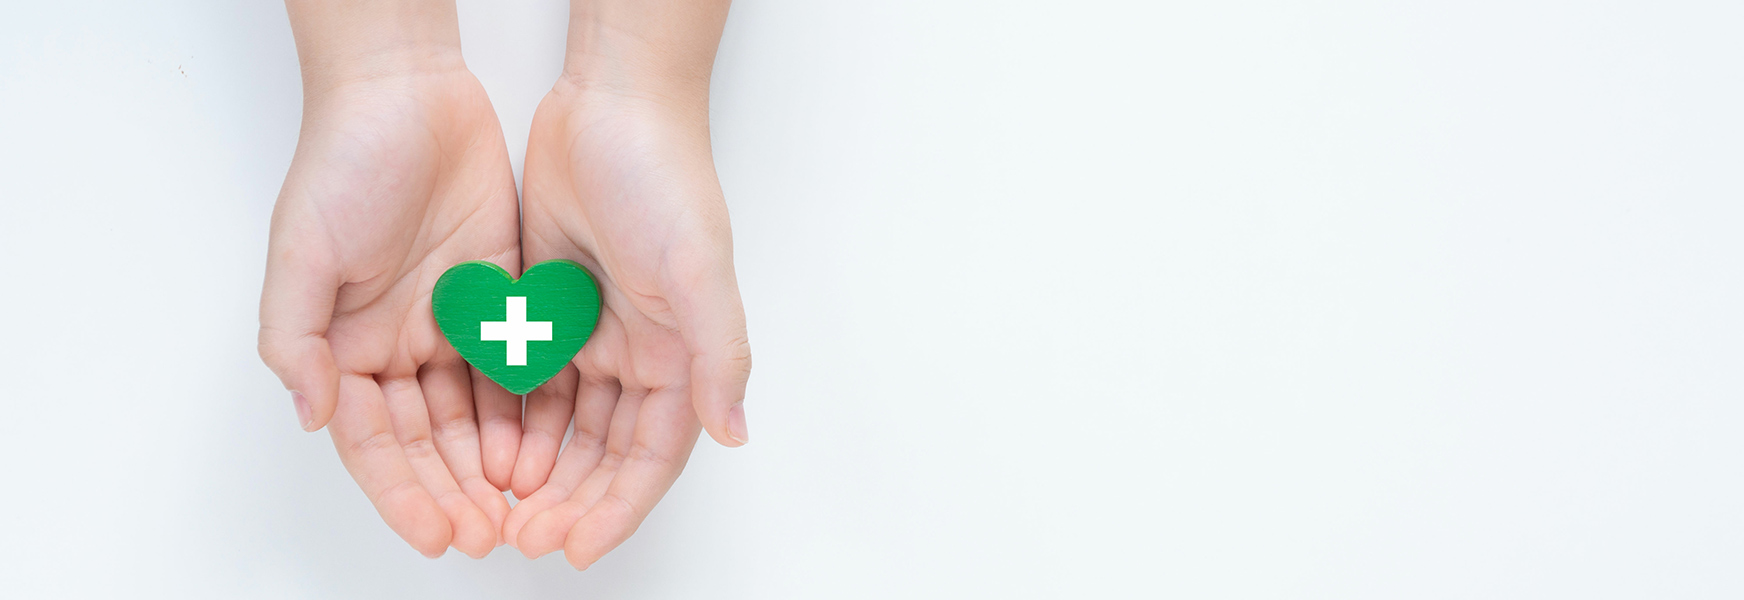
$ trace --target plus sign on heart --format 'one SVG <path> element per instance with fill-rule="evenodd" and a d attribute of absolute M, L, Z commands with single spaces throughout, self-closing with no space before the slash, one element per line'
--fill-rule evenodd
<path fill-rule="evenodd" d="M 597 282 L 585 268 L 571 260 L 553 260 L 536 264 L 517 280 L 492 262 L 474 261 L 450 267 L 434 285 L 433 307 L 437 324 L 452 346 L 473 366 L 512 393 L 525 394 L 551 378 L 576 355 L 591 334 L 599 318 L 601 303 Z"/>
<path fill-rule="evenodd" d="M 527 342 L 532 341 L 552 341 L 552 329 L 550 321 L 528 322 L 526 316 L 526 296 L 509 296 L 505 298 L 507 305 L 506 321 L 489 321 L 480 323 L 480 339 L 484 341 L 507 341 L 505 362 L 507 366 L 525 366 L 527 362 Z"/>

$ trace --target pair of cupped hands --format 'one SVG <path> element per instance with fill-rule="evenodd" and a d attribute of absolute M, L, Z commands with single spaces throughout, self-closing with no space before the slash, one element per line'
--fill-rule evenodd
<path fill-rule="evenodd" d="M 702 429 L 728 447 L 748 440 L 742 403 L 751 361 L 733 263 L 730 227 L 708 143 L 707 69 L 675 79 L 651 76 L 648 64 L 571 64 L 536 110 L 524 162 L 523 197 L 518 196 L 500 124 L 482 86 L 459 59 L 456 38 L 452 55 L 406 43 L 374 56 L 345 77 L 311 77 L 329 64 L 310 30 L 323 22 L 291 3 L 291 17 L 304 64 L 305 109 L 299 142 L 273 216 L 261 311 L 260 354 L 289 390 L 303 429 L 327 428 L 345 466 L 390 527 L 421 553 L 435 558 L 452 547 L 476 559 L 507 543 L 531 558 L 561 549 L 570 563 L 584 569 L 629 537 L 679 476 Z M 449 267 L 467 260 L 489 260 L 511 273 L 552 258 L 575 260 L 596 274 L 604 304 L 597 329 L 568 367 L 522 400 L 471 368 L 442 336 L 432 315 L 432 285 Z"/>

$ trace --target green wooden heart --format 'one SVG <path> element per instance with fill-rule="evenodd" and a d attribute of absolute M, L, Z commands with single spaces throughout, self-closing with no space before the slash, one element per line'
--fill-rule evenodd
<path fill-rule="evenodd" d="M 473 366 L 512 393 L 524 395 L 553 377 L 578 353 L 596 327 L 601 309 L 601 298 L 596 281 L 584 267 L 570 260 L 550 260 L 532 266 L 518 280 L 493 263 L 482 261 L 465 262 L 448 269 L 436 282 L 433 293 L 433 308 L 438 327 L 460 355 Z"/>

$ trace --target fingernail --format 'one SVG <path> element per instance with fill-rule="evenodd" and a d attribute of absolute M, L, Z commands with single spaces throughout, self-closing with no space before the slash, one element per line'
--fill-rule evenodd
<path fill-rule="evenodd" d="M 728 434 L 730 438 L 742 445 L 748 442 L 748 435 L 745 412 L 741 401 L 733 406 L 729 412 Z"/>
<path fill-rule="evenodd" d="M 312 421 L 312 409 L 308 401 L 300 392 L 293 390 L 291 394 L 300 425 L 307 432 Z"/>

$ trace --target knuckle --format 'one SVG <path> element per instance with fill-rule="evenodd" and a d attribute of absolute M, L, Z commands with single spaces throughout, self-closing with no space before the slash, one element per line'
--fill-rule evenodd
<path fill-rule="evenodd" d="M 603 448 L 606 444 L 606 435 L 602 432 L 594 431 L 589 428 L 582 427 L 578 427 L 571 434 L 569 445 L 574 448 L 588 448 L 592 449 Z"/>
<path fill-rule="evenodd" d="M 438 435 L 455 436 L 464 436 L 476 433 L 476 424 L 470 412 L 463 407 L 458 407 L 439 417 L 433 414 L 431 427 Z"/>
<path fill-rule="evenodd" d="M 728 362 L 738 369 L 749 373 L 752 367 L 752 354 L 747 335 L 739 334 L 730 340 L 726 345 L 724 353 Z"/>
<path fill-rule="evenodd" d="M 377 505 L 390 505 L 394 499 L 407 495 L 423 491 L 423 486 L 412 480 L 401 480 L 379 490 L 375 495 L 373 499 Z"/>
<path fill-rule="evenodd" d="M 508 431 L 518 430 L 522 428 L 522 421 L 519 415 L 497 414 L 491 414 L 480 419 L 480 429 L 493 428 L 497 430 Z"/>
<path fill-rule="evenodd" d="M 398 442 L 390 432 L 382 431 L 354 441 L 345 446 L 356 455 L 368 455 L 397 446 Z"/>
<path fill-rule="evenodd" d="M 427 437 L 419 437 L 404 442 L 402 446 L 406 455 L 409 460 L 416 460 L 434 457 L 440 459 L 432 440 Z"/>
<path fill-rule="evenodd" d="M 614 354 L 610 349 L 606 348 L 606 344 L 591 344 L 583 348 L 582 352 L 583 366 L 589 375 L 594 375 L 611 372 L 616 362 Z"/>
<path fill-rule="evenodd" d="M 601 498 L 600 504 L 609 510 L 615 511 L 624 519 L 623 524 L 633 531 L 639 523 L 642 512 L 638 506 L 633 502 L 616 493 L 608 493 Z"/>
<path fill-rule="evenodd" d="M 633 443 L 627 454 L 627 460 L 649 463 L 660 469 L 668 469 L 676 465 L 674 460 L 660 452 L 656 449 L 638 441 Z"/>
<path fill-rule="evenodd" d="M 285 361 L 285 355 L 288 350 L 286 337 L 282 331 L 262 325 L 257 335 L 257 353 L 264 363 L 275 369 Z"/>
<path fill-rule="evenodd" d="M 620 449 L 611 447 L 608 443 L 605 453 L 600 460 L 599 468 L 614 471 L 622 465 L 626 458 L 626 454 Z"/>
<path fill-rule="evenodd" d="M 529 427 L 524 429 L 523 436 L 523 446 L 534 446 L 542 444 L 555 447 L 561 445 L 561 432 L 555 433 L 544 428 L 536 427 Z"/>
<path fill-rule="evenodd" d="M 743 384 L 748 381 L 753 366 L 752 353 L 747 337 L 743 334 L 739 334 L 727 342 L 721 350 L 721 361 L 716 372 L 725 379 L 736 384 Z"/>

